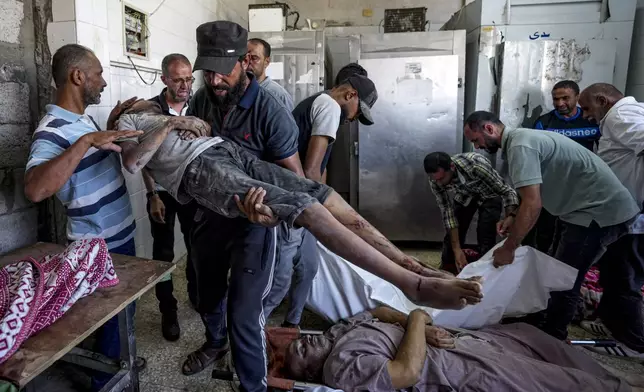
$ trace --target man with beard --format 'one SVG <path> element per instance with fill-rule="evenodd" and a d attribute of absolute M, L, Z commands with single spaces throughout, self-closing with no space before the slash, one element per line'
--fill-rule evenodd
<path fill-rule="evenodd" d="M 199 309 L 206 328 L 206 343 L 188 357 L 183 366 L 183 373 L 188 375 L 200 372 L 226 353 L 230 334 L 232 346 L 232 355 L 243 391 L 264 391 L 266 387 L 266 361 L 264 355 L 264 332 L 265 318 L 263 302 L 270 289 L 276 253 L 276 229 L 250 224 L 246 218 L 230 219 L 202 207 L 196 214 L 191 238 L 198 285 Z M 303 177 L 297 146 L 298 128 L 291 114 L 275 97 L 260 87 L 252 73 L 248 73 L 247 31 L 236 23 L 225 21 L 204 23 L 197 28 L 198 55 L 193 70 L 203 70 L 205 85 L 196 92 L 187 114 L 201 118 L 211 125 L 213 135 L 220 136 L 239 145 L 247 152 L 264 161 L 272 162 Z M 230 285 L 227 276 L 230 269 Z"/>
<path fill-rule="evenodd" d="M 182 370 L 185 375 L 197 374 L 228 352 L 228 335 L 231 340 L 233 357 L 243 389 L 250 391 L 264 390 L 265 371 L 263 329 L 265 322 L 263 301 L 270 288 L 277 245 L 276 229 L 253 224 L 242 218 L 229 219 L 206 208 L 199 208 L 196 213 L 191 234 L 192 255 L 197 277 L 198 297 L 198 308 L 206 329 L 206 342 L 185 360 Z M 255 76 L 248 69 L 247 31 L 236 23 L 215 20 L 198 26 L 196 34 L 198 55 L 192 71 L 203 70 L 204 84 L 193 96 L 187 114 L 200 118 L 211 125 L 213 136 L 219 136 L 234 142 L 258 158 L 281 166 L 303 176 L 301 165 L 297 151 L 297 127 L 291 114 L 275 96 L 260 86 Z M 227 280 L 230 269 L 230 286 Z"/>
<path fill-rule="evenodd" d="M 247 46 L 248 50 L 249 62 L 248 70 L 254 74 L 259 85 L 275 96 L 287 109 L 290 113 L 294 106 L 292 97 L 283 87 L 266 75 L 266 70 L 271 61 L 271 47 L 269 43 L 264 40 L 257 38 L 249 39 Z"/>
<path fill-rule="evenodd" d="M 574 81 L 564 80 L 555 84 L 552 90 L 553 110 L 541 116 L 535 123 L 534 128 L 559 133 L 570 138 L 593 152 L 601 135 L 597 124 L 586 119 L 582 110 L 578 105 L 578 99 L 580 91 L 579 86 Z M 537 223 L 527 236 L 525 243 L 532 246 L 545 253 L 548 252 L 554 238 L 556 217 L 543 208 Z"/>
<path fill-rule="evenodd" d="M 629 192 L 602 159 L 586 148 L 557 132 L 538 132 L 528 129 L 507 129 L 493 113 L 478 111 L 471 114 L 464 123 L 464 136 L 478 148 L 482 148 L 493 154 L 502 149 L 502 157 L 507 162 L 510 181 L 520 195 L 520 206 L 513 224 L 508 229 L 508 236 L 503 245 L 494 251 L 494 265 L 499 266 L 513 263 L 515 250 L 538 219 L 542 206 L 559 218 L 560 236 L 553 246 L 551 256 L 579 270 L 578 275 L 572 290 L 552 293 L 542 329 L 556 338 L 565 339 L 567 335 L 567 327 L 574 316 L 579 299 L 580 287 L 589 268 L 601 259 L 607 247 L 625 237 L 639 212 L 639 207 Z M 629 258 L 637 256 L 626 246 L 621 256 L 601 261 L 600 268 L 607 273 L 617 275 L 615 282 L 629 281 L 627 266 L 637 265 Z M 621 288 L 614 284 L 604 286 L 604 295 L 613 297 L 615 306 L 626 309 L 630 303 L 628 298 L 619 295 Z"/>
<path fill-rule="evenodd" d="M 122 138 L 140 135 L 139 131 L 102 131 L 92 118 L 84 113 L 88 106 L 100 102 L 101 93 L 107 84 L 102 76 L 103 69 L 100 62 L 91 50 L 76 44 L 62 46 L 54 55 L 52 63 L 52 75 L 57 88 L 55 104 L 47 106 L 47 111 L 34 133 L 25 176 L 25 196 L 35 204 L 55 194 L 66 208 L 67 218 L 67 237 L 71 241 L 83 238 L 96 237 L 104 239 L 110 252 L 135 256 L 134 232 L 135 224 L 124 177 L 121 171 L 120 148 L 114 143 Z M 97 340 L 97 351 L 111 358 L 119 358 L 120 349 L 118 330 L 118 320 L 115 316 L 99 330 Z M 133 98 L 122 104 L 118 104 L 110 114 L 106 129 L 114 129 L 116 118 L 137 99 Z M 99 390 L 112 376 L 100 373 L 92 381 L 92 390 Z M 141 369 L 146 362 L 139 357 L 136 362 Z"/>
<path fill-rule="evenodd" d="M 196 307 L 196 285 L 193 266 L 191 260 L 189 234 L 196 208 L 194 203 L 183 205 L 177 202 L 170 193 L 154 181 L 147 171 L 143 169 L 142 173 L 147 193 L 147 207 L 153 240 L 153 259 L 170 262 L 174 260 L 174 241 L 175 216 L 179 221 L 187 252 L 186 276 L 188 284 L 188 292 L 191 303 Z M 186 114 L 194 80 L 190 61 L 184 55 L 176 53 L 165 56 L 161 65 L 162 72 L 161 79 L 166 86 L 159 95 L 149 100 L 159 104 L 165 115 L 181 116 Z M 161 325 L 164 338 L 169 341 L 177 341 L 180 336 L 180 327 L 177 315 L 177 302 L 173 294 L 173 284 L 172 279 L 169 274 L 164 280 L 158 283 L 155 287 L 156 296 L 159 302 L 159 307 L 162 317 Z"/>

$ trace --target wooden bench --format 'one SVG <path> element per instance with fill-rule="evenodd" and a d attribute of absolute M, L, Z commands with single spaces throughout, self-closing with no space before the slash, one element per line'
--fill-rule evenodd
<path fill-rule="evenodd" d="M 126 307 L 152 288 L 166 275 L 174 270 L 175 264 L 127 256 L 111 254 L 114 266 L 120 283 L 113 287 L 97 290 L 91 295 L 81 299 L 56 322 L 28 339 L 7 361 L 0 365 L 0 378 L 11 382 L 21 388 L 28 387 L 28 383 L 58 360 L 62 358 L 85 367 L 99 370 L 112 369 L 115 375 L 102 391 L 139 391 L 138 371 L 133 365 L 136 354 L 135 339 L 132 326 L 126 316 L 126 312 L 132 312 L 131 307 Z M 115 361 L 98 354 L 75 348 L 81 342 L 115 315 L 119 315 L 119 331 L 121 338 L 121 361 Z M 30 257 L 39 260 L 45 255 L 61 252 L 65 247 L 48 243 L 37 243 L 0 256 L 0 267 L 16 261 Z"/>

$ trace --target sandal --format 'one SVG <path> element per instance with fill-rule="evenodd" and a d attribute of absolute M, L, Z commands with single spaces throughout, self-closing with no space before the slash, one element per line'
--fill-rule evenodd
<path fill-rule="evenodd" d="M 204 345 L 197 350 L 189 354 L 182 366 L 182 373 L 187 376 L 197 374 L 217 361 L 225 356 L 229 349 L 228 344 L 221 348 L 209 348 Z"/>

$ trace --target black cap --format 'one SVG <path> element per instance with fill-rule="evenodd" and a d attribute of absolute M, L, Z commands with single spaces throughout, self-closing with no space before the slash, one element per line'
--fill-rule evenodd
<path fill-rule="evenodd" d="M 204 23 L 196 29 L 197 51 L 197 57 L 192 71 L 202 70 L 225 74 L 231 73 L 240 57 L 246 55 L 247 51 L 247 43 L 248 31 L 236 23 L 228 21 L 216 21 Z"/>
<path fill-rule="evenodd" d="M 373 82 L 368 77 L 357 74 L 346 79 L 343 83 L 348 83 L 357 91 L 360 103 L 360 109 L 361 113 L 359 119 L 360 122 L 365 125 L 370 125 L 374 124 L 370 110 L 373 106 L 378 98 L 376 88 Z"/>

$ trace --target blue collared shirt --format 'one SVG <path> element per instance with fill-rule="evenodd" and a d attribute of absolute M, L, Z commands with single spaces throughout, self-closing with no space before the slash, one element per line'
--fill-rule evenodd
<path fill-rule="evenodd" d="M 122 173 L 119 153 L 107 150 L 102 150 L 91 147 L 84 156 L 67 182 L 55 194 L 66 208 L 68 220 L 67 225 L 67 234 L 69 241 L 84 238 L 104 238 L 109 249 L 115 249 L 134 238 L 135 223 L 124 177 Z M 55 105 L 48 105 L 46 114 L 40 122 L 34 134 L 26 171 L 59 156 L 83 135 L 100 130 L 90 116 L 73 113 Z"/>

